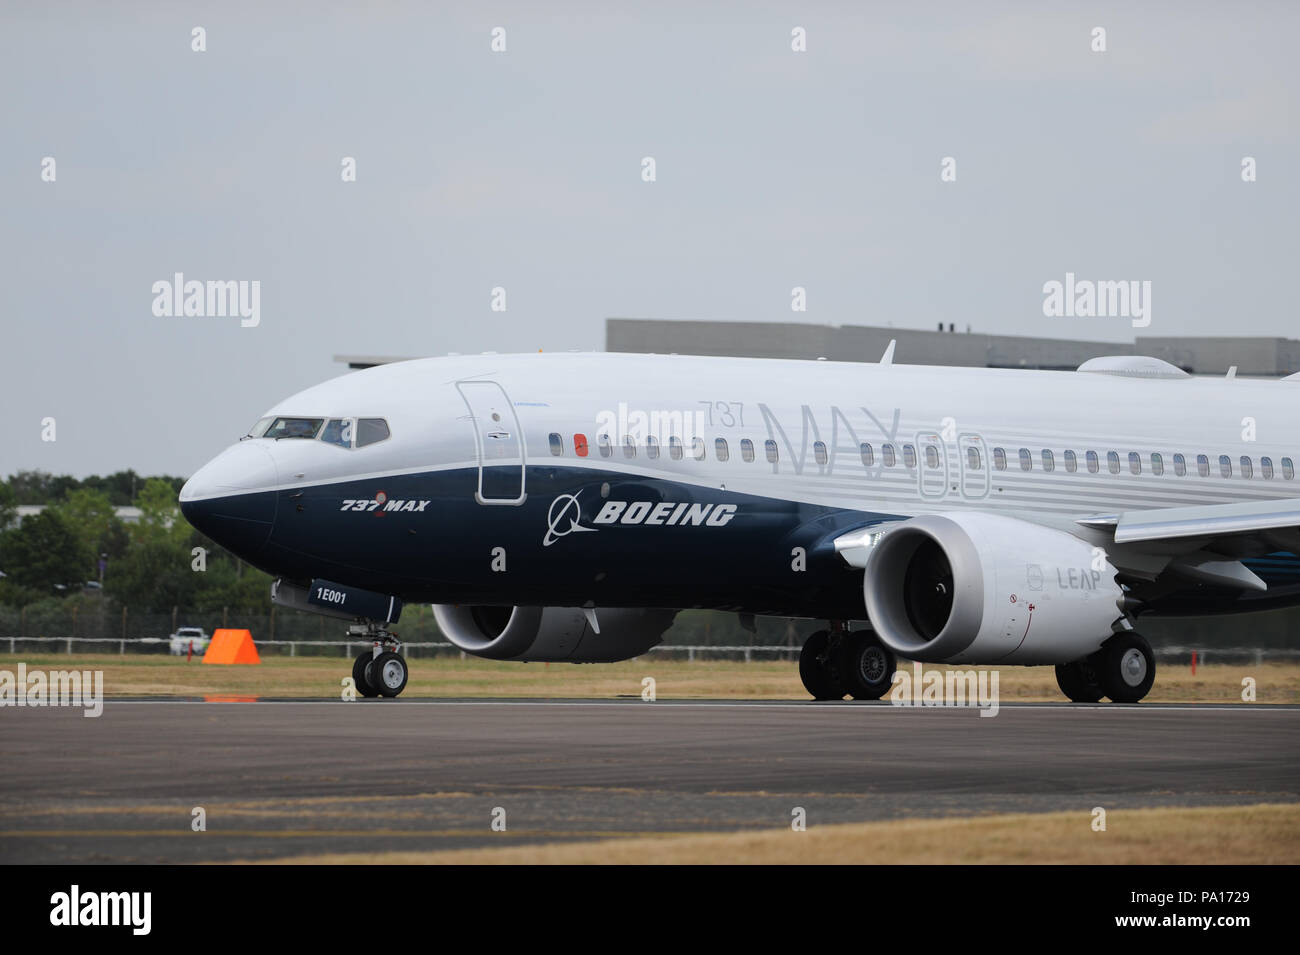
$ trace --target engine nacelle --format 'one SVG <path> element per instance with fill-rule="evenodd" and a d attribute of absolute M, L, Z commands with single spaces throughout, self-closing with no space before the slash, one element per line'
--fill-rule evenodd
<path fill-rule="evenodd" d="M 600 632 L 594 632 L 583 609 L 555 607 L 510 607 L 455 605 L 434 605 L 435 620 L 448 640 L 465 652 L 488 658 L 506 660 L 587 663 L 620 661 L 640 655 L 659 643 L 676 615 L 674 610 L 627 608 L 601 608 L 595 611 Z"/>
<path fill-rule="evenodd" d="M 1112 635 L 1123 591 L 1115 581 L 1115 568 L 1103 558 L 1098 571 L 1092 546 L 1068 533 L 1000 515 L 969 512 L 917 516 L 885 531 L 873 548 L 865 566 L 864 595 L 869 618 L 879 638 L 900 656 L 926 662 L 1040 664 L 1068 663 L 1095 651 Z"/>

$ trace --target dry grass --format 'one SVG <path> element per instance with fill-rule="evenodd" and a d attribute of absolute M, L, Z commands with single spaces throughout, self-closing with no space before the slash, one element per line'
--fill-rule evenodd
<path fill-rule="evenodd" d="M 317 855 L 273 860 L 277 863 L 332 864 L 693 864 L 980 863 L 989 864 L 1294 864 L 1300 860 L 1300 805 L 1259 804 L 1237 807 L 1113 810 L 1106 815 L 1106 832 L 1093 831 L 1091 811 L 1000 815 L 966 818 L 916 819 L 810 827 L 805 833 L 786 830 L 619 839 L 483 849 Z"/>
<path fill-rule="evenodd" d="M 658 699 L 807 699 L 792 661 L 685 661 L 650 655 L 623 663 L 592 665 L 517 663 L 448 657 L 413 659 L 406 697 L 611 698 L 641 695 L 643 678 L 654 677 Z M 351 661 L 340 657 L 269 657 L 256 666 L 215 666 L 168 656 L 120 656 L 115 654 L 0 656 L 0 669 L 14 670 L 20 660 L 29 667 L 103 669 L 107 696 L 229 696 L 335 698 L 341 693 L 341 679 L 350 674 Z M 1194 677 L 1186 665 L 1161 667 L 1148 702 L 1241 702 L 1242 679 L 1254 678 L 1258 703 L 1300 703 L 1300 664 L 1268 663 L 1200 666 Z M 1032 701 L 1063 702 L 1051 667 L 1000 669 L 1000 702 Z"/>

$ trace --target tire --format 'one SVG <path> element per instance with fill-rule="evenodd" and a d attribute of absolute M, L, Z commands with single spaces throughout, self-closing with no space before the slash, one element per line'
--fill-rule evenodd
<path fill-rule="evenodd" d="M 1156 667 L 1154 657 L 1149 644 L 1144 638 L 1135 632 L 1130 631 L 1117 635 L 1103 646 L 1100 657 L 1100 681 L 1107 697 L 1115 703 L 1136 703 L 1145 697 L 1153 685 Z"/>
<path fill-rule="evenodd" d="M 833 668 L 839 682 L 855 700 L 879 700 L 887 694 L 893 685 L 893 675 L 897 668 L 896 656 L 870 631 L 845 634 L 834 656 Z"/>
<path fill-rule="evenodd" d="M 378 696 L 378 691 L 370 684 L 367 674 L 367 668 L 373 657 L 372 650 L 366 649 L 358 656 L 354 662 L 352 670 L 352 676 L 357 692 L 368 699 Z"/>
<path fill-rule="evenodd" d="M 400 654 L 387 650 L 373 660 L 366 669 L 367 680 L 380 696 L 392 698 L 398 696 L 406 686 L 409 674 L 406 661 Z"/>
<path fill-rule="evenodd" d="M 831 668 L 828 664 L 829 648 L 829 632 L 823 630 L 811 634 L 804 643 L 799 660 L 799 674 L 805 688 L 814 699 L 821 701 L 842 699 L 846 691 L 839 685 Z"/>
<path fill-rule="evenodd" d="M 1064 695 L 1074 703 L 1095 703 L 1100 701 L 1105 694 L 1091 657 L 1065 664 L 1057 665 L 1055 669 L 1058 686 Z"/>

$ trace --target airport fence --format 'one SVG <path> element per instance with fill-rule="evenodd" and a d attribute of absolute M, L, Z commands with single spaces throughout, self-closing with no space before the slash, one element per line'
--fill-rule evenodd
<path fill-rule="evenodd" d="M 166 638 L 88 637 L 32 637 L 0 635 L 0 653 L 116 653 L 120 655 L 169 654 L 171 642 Z M 1292 662 L 1300 658 L 1300 649 L 1271 647 L 1215 646 L 1160 646 L 1152 649 L 1157 659 L 1169 665 L 1190 664 L 1194 654 L 1198 665 Z M 797 659 L 801 647 L 760 645 L 689 645 L 659 644 L 649 652 L 683 657 L 690 662 L 698 660 L 734 660 Z M 277 640 L 255 640 L 259 654 L 266 656 L 351 658 L 370 642 L 362 640 Z M 402 641 L 402 652 L 410 658 L 449 656 L 468 657 L 465 653 L 447 641 Z M 194 656 L 203 656 L 200 649 Z"/>

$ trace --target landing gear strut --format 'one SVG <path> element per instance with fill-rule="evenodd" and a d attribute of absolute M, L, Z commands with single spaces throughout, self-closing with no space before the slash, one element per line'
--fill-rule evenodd
<path fill-rule="evenodd" d="M 800 676 L 806 690 L 817 700 L 836 700 L 847 694 L 858 700 L 874 700 L 882 698 L 890 689 L 896 666 L 894 654 L 869 630 L 850 632 L 843 621 L 832 621 L 830 630 L 817 631 L 806 640 L 800 656 Z"/>
<path fill-rule="evenodd" d="M 371 698 L 378 696 L 395 697 L 401 693 L 408 681 L 408 670 L 406 661 L 400 653 L 400 643 L 395 635 L 372 624 L 349 627 L 349 635 L 363 635 L 371 640 L 372 646 L 359 654 L 353 664 L 352 675 L 357 691 L 364 697 Z"/>

